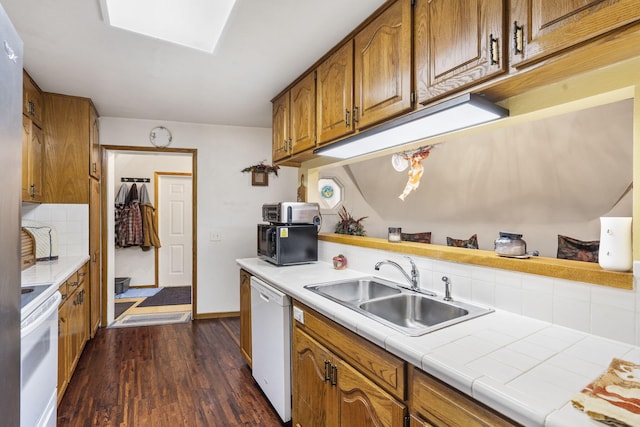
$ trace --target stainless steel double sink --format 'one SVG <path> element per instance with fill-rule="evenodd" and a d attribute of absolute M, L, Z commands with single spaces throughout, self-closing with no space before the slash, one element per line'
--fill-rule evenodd
<path fill-rule="evenodd" d="M 354 279 L 309 285 L 304 287 L 309 290 L 399 331 L 409 336 L 418 336 L 492 312 L 492 309 L 456 301 L 446 301 L 408 289 L 397 283 L 376 277 L 365 277 Z"/>

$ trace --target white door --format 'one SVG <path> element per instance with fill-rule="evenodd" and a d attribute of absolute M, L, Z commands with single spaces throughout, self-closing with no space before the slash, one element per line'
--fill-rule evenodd
<path fill-rule="evenodd" d="M 158 175 L 158 224 L 161 247 L 158 251 L 158 277 L 160 287 L 177 286 L 192 286 L 192 177 L 180 175 Z"/>

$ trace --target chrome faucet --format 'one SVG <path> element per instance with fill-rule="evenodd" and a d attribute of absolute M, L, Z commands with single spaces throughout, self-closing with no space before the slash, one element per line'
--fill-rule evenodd
<path fill-rule="evenodd" d="M 450 280 L 447 276 L 443 276 L 441 279 L 445 284 L 445 295 L 444 300 L 447 301 L 453 301 L 453 299 L 451 296 L 451 284 Z"/>
<path fill-rule="evenodd" d="M 404 276 L 411 285 L 411 290 L 418 292 L 422 292 L 420 288 L 420 278 L 418 269 L 416 265 L 413 260 L 409 256 L 405 256 L 409 261 L 411 265 L 411 276 L 397 263 L 393 261 L 389 260 L 380 261 L 375 264 L 375 270 L 379 271 L 381 266 L 385 264 L 391 265 L 397 268 Z"/>

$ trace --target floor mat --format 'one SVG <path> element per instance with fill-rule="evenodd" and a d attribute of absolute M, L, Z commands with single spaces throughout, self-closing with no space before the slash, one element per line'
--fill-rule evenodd
<path fill-rule="evenodd" d="M 146 307 L 159 306 L 176 305 L 191 304 L 191 286 L 182 286 L 180 287 L 169 287 L 161 288 L 161 291 L 151 297 L 147 298 L 138 305 L 138 307 Z"/>
<path fill-rule="evenodd" d="M 136 298 L 142 298 L 154 296 L 156 294 L 162 289 L 160 288 L 130 288 L 123 293 L 115 295 L 115 299 Z"/>
<path fill-rule="evenodd" d="M 114 317 L 114 319 L 117 319 L 121 315 L 128 309 L 133 305 L 136 303 L 134 302 L 115 302 Z"/>
<path fill-rule="evenodd" d="M 148 326 L 179 323 L 188 323 L 191 319 L 191 314 L 190 310 L 185 312 L 163 313 L 139 314 L 131 314 L 125 315 L 120 319 L 117 320 L 108 327 L 114 328 L 123 327 L 129 327 Z"/>

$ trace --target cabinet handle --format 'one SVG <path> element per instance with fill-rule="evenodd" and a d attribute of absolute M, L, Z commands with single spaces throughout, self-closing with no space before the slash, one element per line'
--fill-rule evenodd
<path fill-rule="evenodd" d="M 31 184 L 30 187 L 29 192 L 31 197 L 34 198 L 35 196 L 36 191 L 35 188 L 35 184 Z"/>
<path fill-rule="evenodd" d="M 337 384 L 337 366 L 335 365 L 331 365 L 331 384 L 332 386 L 336 386 Z"/>
<path fill-rule="evenodd" d="M 94 262 L 94 264 L 97 260 L 97 255 L 95 252 L 92 256 L 92 262 Z"/>
<path fill-rule="evenodd" d="M 354 124 L 359 123 L 359 107 L 355 106 L 353 109 L 353 120 Z"/>
<path fill-rule="evenodd" d="M 292 138 L 289 138 L 288 140 L 287 151 L 291 151 L 292 149 Z"/>
<path fill-rule="evenodd" d="M 351 127 L 350 116 L 351 113 L 350 112 L 347 108 L 345 111 L 345 123 L 347 128 L 349 128 Z"/>
<path fill-rule="evenodd" d="M 331 375 L 330 371 L 331 365 L 330 361 L 326 360 L 324 362 L 324 382 L 329 381 L 330 381 L 331 377 Z"/>
<path fill-rule="evenodd" d="M 95 173 L 96 173 L 97 169 L 97 165 L 94 161 L 92 164 L 92 172 Z"/>
<path fill-rule="evenodd" d="M 35 105 L 33 101 L 28 101 L 28 113 L 31 115 L 35 115 Z"/>
<path fill-rule="evenodd" d="M 517 21 L 514 21 L 514 29 L 513 33 L 514 43 L 514 54 L 517 55 L 523 54 L 524 36 L 524 26 L 522 25 L 519 26 Z"/>
<path fill-rule="evenodd" d="M 492 33 L 490 35 L 489 41 L 490 45 L 490 65 L 494 65 L 499 64 L 499 49 L 498 38 L 494 38 Z"/>

